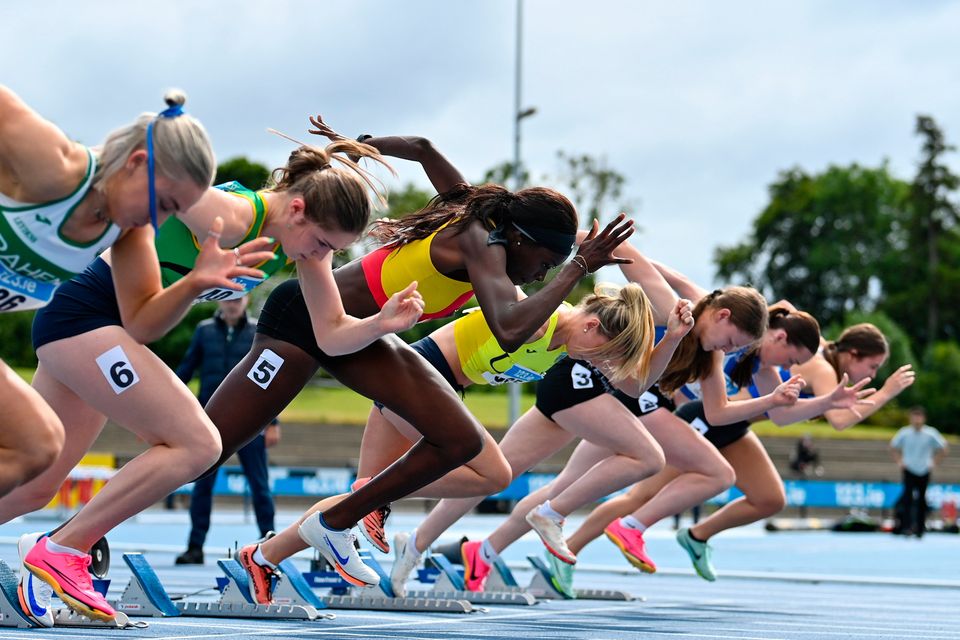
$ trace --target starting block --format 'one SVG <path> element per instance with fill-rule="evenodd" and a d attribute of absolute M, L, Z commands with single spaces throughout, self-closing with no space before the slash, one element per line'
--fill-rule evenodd
<path fill-rule="evenodd" d="M 432 590 L 416 591 L 408 591 L 410 597 L 430 597 L 466 600 L 472 604 L 532 605 L 537 603 L 536 597 L 518 586 L 504 563 L 498 558 L 488 579 L 487 587 L 484 591 L 476 592 L 467 590 L 461 574 L 444 555 L 435 553 L 428 558 L 428 563 L 439 572 Z M 506 578 L 502 574 L 502 570 L 506 570 Z M 491 580 L 495 583 L 491 589 Z"/>
<path fill-rule="evenodd" d="M 325 608 L 322 602 L 319 607 L 309 604 L 278 604 L 264 605 L 255 603 L 250 595 L 248 576 L 236 559 L 218 559 L 218 565 L 227 577 L 227 584 L 219 599 L 214 602 L 200 602 L 192 601 L 174 602 L 166 592 L 156 573 L 142 555 L 130 553 L 122 556 L 133 574 L 120 600 L 114 604 L 116 609 L 136 616 L 167 617 L 173 616 L 311 620 L 333 617 L 320 614 L 318 610 Z"/>
<path fill-rule="evenodd" d="M 542 558 L 530 554 L 527 558 L 534 570 L 534 575 L 527 590 L 538 598 L 549 599 L 565 599 L 568 597 L 557 590 L 553 583 L 554 577 L 550 568 Z M 626 591 L 603 589 L 574 589 L 577 599 L 592 600 L 642 601 L 646 599 L 634 596 Z"/>
<path fill-rule="evenodd" d="M 37 627 L 21 610 L 17 593 L 18 577 L 10 567 L 4 561 L 0 560 L 0 590 L 2 594 L 0 598 L 0 627 L 32 628 Z M 109 629 L 121 629 L 135 627 L 140 628 L 145 627 L 146 623 L 132 623 L 124 613 L 118 611 L 114 620 L 110 622 L 94 620 L 78 614 L 67 608 L 53 609 L 55 626 Z"/>
<path fill-rule="evenodd" d="M 368 550 L 361 550 L 359 554 L 363 562 L 378 573 L 380 581 L 377 586 L 365 588 L 353 587 L 332 570 L 308 573 L 304 576 L 291 564 L 280 563 L 281 578 L 275 593 L 275 601 L 280 599 L 300 602 L 304 588 L 312 594 L 312 588 L 331 588 L 331 593 L 321 598 L 328 608 L 341 609 L 361 609 L 365 610 L 467 613 L 479 611 L 463 598 L 439 597 L 444 594 L 430 592 L 398 598 L 392 588 L 389 576 Z"/>

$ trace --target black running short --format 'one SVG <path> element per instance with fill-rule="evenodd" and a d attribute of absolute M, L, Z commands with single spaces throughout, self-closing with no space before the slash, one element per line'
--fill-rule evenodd
<path fill-rule="evenodd" d="M 551 419 L 556 412 L 584 403 L 605 393 L 609 393 L 615 397 L 638 417 L 648 414 L 660 408 L 673 409 L 673 403 L 655 386 L 643 393 L 639 399 L 626 394 L 612 385 L 603 374 L 587 362 L 568 358 L 564 358 L 552 366 L 537 384 L 536 408 Z"/>
<path fill-rule="evenodd" d="M 703 434 L 706 439 L 718 449 L 720 449 L 737 441 L 744 437 L 750 431 L 750 422 L 746 421 L 720 426 L 712 426 L 706 421 L 702 400 L 694 400 L 680 406 L 675 413 L 699 432 Z"/>
<path fill-rule="evenodd" d="M 37 311 L 32 326 L 32 341 L 35 350 L 51 342 L 83 334 L 105 326 L 122 326 L 110 265 L 98 257 L 87 266 L 84 271 L 58 287 L 49 304 Z"/>

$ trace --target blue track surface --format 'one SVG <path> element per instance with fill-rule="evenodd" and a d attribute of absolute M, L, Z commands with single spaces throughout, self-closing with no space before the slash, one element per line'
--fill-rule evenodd
<path fill-rule="evenodd" d="M 600 539 L 582 552 L 577 587 L 624 589 L 647 600 L 634 602 L 550 601 L 531 607 L 491 606 L 486 613 L 456 614 L 393 613 L 336 610 L 336 620 L 285 622 L 186 618 L 149 620 L 147 629 L 121 631 L 64 629 L 42 630 L 0 629 L 0 638 L 96 638 L 113 636 L 153 638 L 274 638 L 293 637 L 446 639 L 451 638 L 689 638 L 838 639 L 960 638 L 960 537 L 932 534 L 919 541 L 882 534 L 768 533 L 755 526 L 716 537 L 714 559 L 722 578 L 712 585 L 692 575 L 685 555 L 673 540 L 673 532 L 662 525 L 648 533 L 649 551 L 662 569 L 653 577 L 632 572 L 611 544 Z M 217 571 L 212 557 L 205 567 L 172 567 L 172 557 L 188 533 L 184 517 L 147 514 L 135 522 L 124 524 L 110 536 L 114 551 L 111 596 L 119 594 L 129 575 L 118 554 L 129 544 L 149 547 L 148 556 L 169 591 L 182 593 L 211 587 Z M 254 537 L 254 527 L 227 513 L 215 517 L 209 545 L 224 547 Z M 477 537 L 497 526 L 497 517 L 477 517 L 465 519 L 455 533 Z M 538 540 L 528 536 L 503 555 L 510 564 L 522 562 L 526 554 L 541 552 Z M 44 529 L 49 522 L 13 522 L 0 529 L 0 537 L 6 541 L 24 531 Z M 388 525 L 392 532 L 414 526 L 421 516 L 403 512 L 392 517 Z M 0 556 L 15 567 L 16 547 L 0 543 Z M 909 586 L 909 580 L 958 586 Z M 530 572 L 516 572 L 521 585 L 529 582 Z M 884 579 L 896 579 L 900 584 L 883 584 Z"/>

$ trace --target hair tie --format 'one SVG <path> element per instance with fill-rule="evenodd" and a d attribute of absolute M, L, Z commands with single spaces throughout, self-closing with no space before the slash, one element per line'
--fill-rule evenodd
<path fill-rule="evenodd" d="M 172 118 L 178 117 L 184 115 L 183 105 L 179 104 L 175 104 L 160 112 L 157 117 Z"/>
<path fill-rule="evenodd" d="M 159 233 L 155 181 L 155 161 L 153 145 L 154 129 L 154 125 L 157 120 L 161 118 L 166 118 L 170 119 L 178 117 L 184 114 L 183 108 L 183 104 L 175 104 L 160 112 L 160 113 L 148 123 L 146 131 L 146 143 L 148 178 L 148 187 L 150 218 L 155 233 Z"/>

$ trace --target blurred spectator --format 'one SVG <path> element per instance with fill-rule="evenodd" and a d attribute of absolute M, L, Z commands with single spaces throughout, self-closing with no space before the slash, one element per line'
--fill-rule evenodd
<path fill-rule="evenodd" d="M 820 465 L 819 453 L 814 444 L 810 434 L 804 434 L 802 438 L 798 440 L 795 452 L 790 461 L 790 468 L 798 474 L 806 476 L 814 475 L 818 476 L 822 476 L 824 471 L 822 465 Z"/>
<path fill-rule="evenodd" d="M 910 424 L 900 429 L 895 435 L 890 444 L 892 456 L 902 470 L 903 478 L 903 491 L 895 507 L 896 523 L 892 532 L 921 537 L 924 532 L 928 507 L 925 496 L 932 469 L 938 465 L 948 452 L 947 443 L 937 429 L 926 424 L 926 415 L 923 407 L 913 407 L 909 413 Z"/>

